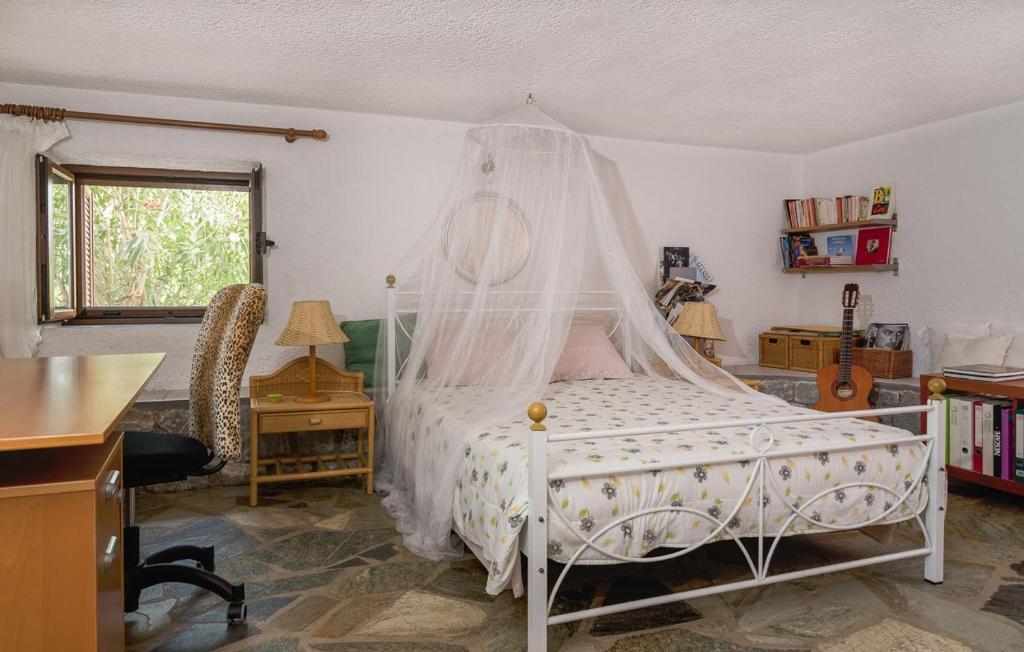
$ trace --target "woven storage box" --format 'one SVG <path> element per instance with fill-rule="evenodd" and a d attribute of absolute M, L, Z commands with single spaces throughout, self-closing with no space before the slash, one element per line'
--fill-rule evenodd
<path fill-rule="evenodd" d="M 759 340 L 759 365 L 767 367 L 789 368 L 789 335 L 767 332 L 760 334 Z"/>
<path fill-rule="evenodd" d="M 789 368 L 793 370 L 815 372 L 828 365 L 837 362 L 841 342 L 840 338 L 819 336 L 812 334 L 792 334 L 788 336 L 789 342 Z"/>
<path fill-rule="evenodd" d="M 874 349 L 855 347 L 853 351 L 853 363 L 867 369 L 874 377 L 889 379 L 911 377 L 913 373 L 913 361 L 912 350 L 899 351 L 884 349 Z"/>

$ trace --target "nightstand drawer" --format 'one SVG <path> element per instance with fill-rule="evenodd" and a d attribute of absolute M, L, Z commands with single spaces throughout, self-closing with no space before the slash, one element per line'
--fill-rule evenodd
<path fill-rule="evenodd" d="M 289 413 L 285 414 L 264 414 L 260 416 L 260 433 L 271 433 L 292 432 L 316 430 L 335 430 L 368 427 L 368 411 L 364 409 L 355 410 Z"/>

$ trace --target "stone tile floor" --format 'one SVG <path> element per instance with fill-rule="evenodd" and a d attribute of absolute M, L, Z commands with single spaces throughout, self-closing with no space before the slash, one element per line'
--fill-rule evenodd
<path fill-rule="evenodd" d="M 245 625 L 227 626 L 224 603 L 204 592 L 174 583 L 146 590 L 140 610 L 125 617 L 129 651 L 303 652 L 525 650 L 525 600 L 513 600 L 509 592 L 494 598 L 483 592 L 485 573 L 473 556 L 436 564 L 406 552 L 377 496 L 368 496 L 353 483 L 265 491 L 258 508 L 247 507 L 247 487 L 231 487 L 139 496 L 144 555 L 173 543 L 216 544 L 219 573 L 247 583 L 249 618 Z M 913 560 L 716 596 L 550 629 L 551 648 L 569 651 L 753 650 L 892 651 L 1024 650 L 1024 501 L 968 486 L 951 487 L 946 534 L 946 583 L 935 587 L 921 580 L 922 562 Z M 575 571 L 558 607 L 573 609 L 710 584 L 711 579 L 739 578 L 744 575 L 734 543 L 721 541 L 675 561 L 643 566 L 591 568 Z M 794 570 L 810 559 L 836 561 L 915 545 L 918 534 L 908 526 L 899 528 L 893 548 L 885 548 L 859 533 L 823 535 L 785 541 L 773 569 Z"/>

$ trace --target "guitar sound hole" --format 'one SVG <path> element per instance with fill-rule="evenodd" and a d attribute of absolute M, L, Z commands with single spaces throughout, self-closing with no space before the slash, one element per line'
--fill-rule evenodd
<path fill-rule="evenodd" d="M 853 384 L 848 382 L 838 382 L 834 387 L 833 394 L 834 392 L 835 397 L 841 400 L 847 400 L 854 396 L 855 392 L 855 388 Z"/>

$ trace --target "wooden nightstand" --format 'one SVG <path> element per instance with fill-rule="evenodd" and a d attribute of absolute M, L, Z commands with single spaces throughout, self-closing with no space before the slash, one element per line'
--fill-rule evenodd
<path fill-rule="evenodd" d="M 330 400 L 318 403 L 299 403 L 294 400 L 299 391 L 289 392 L 293 383 L 299 388 L 306 386 L 301 371 L 308 363 L 306 358 L 299 358 L 269 376 L 253 376 L 250 380 L 250 506 L 257 506 L 259 484 L 365 474 L 367 493 L 373 493 L 375 409 L 374 402 L 362 392 L 362 374 L 341 371 L 325 361 L 317 359 L 317 384 L 322 389 L 347 391 L 329 391 Z M 259 458 L 259 437 L 270 434 L 350 429 L 362 430 L 356 437 L 356 451 L 349 453 L 338 453 Z M 265 396 L 269 393 L 285 394 L 279 402 L 272 402 Z M 268 471 L 261 476 L 260 470 Z"/>

